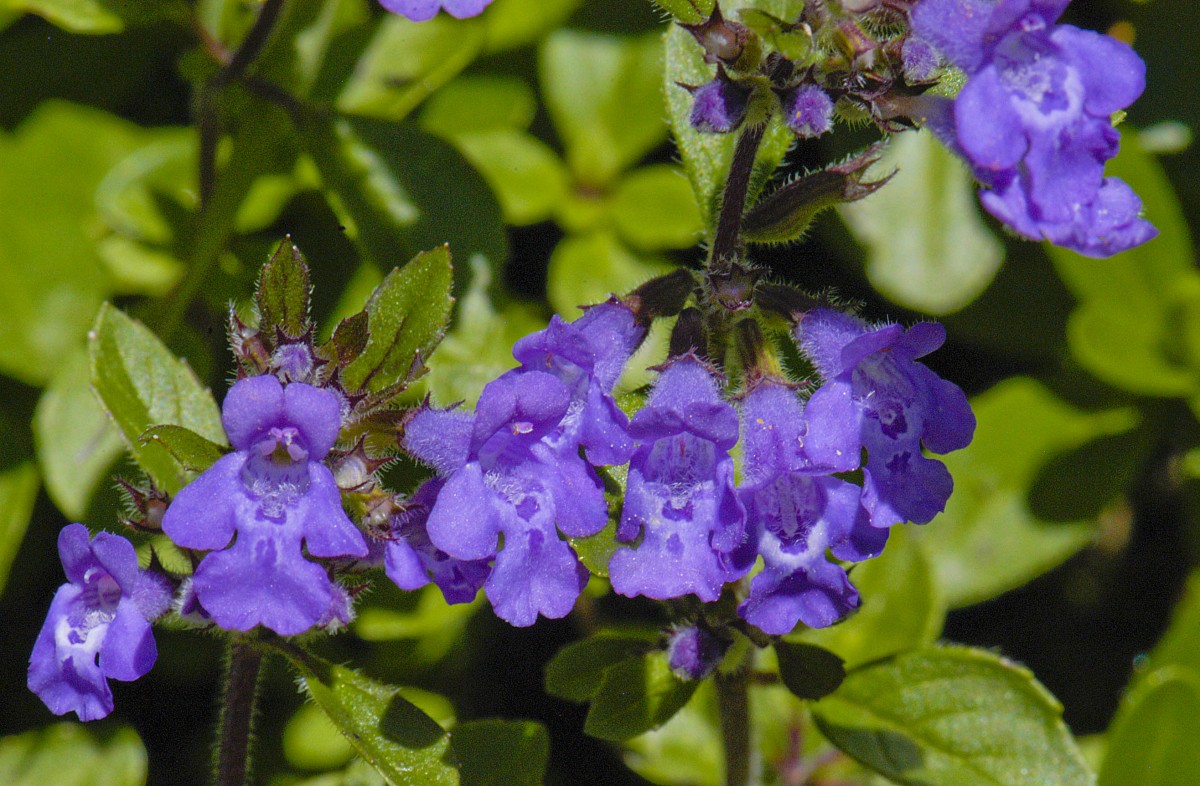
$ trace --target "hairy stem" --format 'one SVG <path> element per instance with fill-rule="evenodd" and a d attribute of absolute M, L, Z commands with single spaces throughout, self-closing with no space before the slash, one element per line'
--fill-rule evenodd
<path fill-rule="evenodd" d="M 758 151 L 766 130 L 766 123 L 758 123 L 744 129 L 738 139 L 725 188 L 710 260 L 710 268 L 715 268 L 738 256 L 741 246 L 740 235 L 742 219 L 751 178 Z"/>
<path fill-rule="evenodd" d="M 253 645 L 243 642 L 232 642 L 228 651 L 225 686 L 218 730 L 215 782 L 215 786 L 245 786 L 248 782 L 249 759 L 258 683 L 264 653 Z"/>
<path fill-rule="evenodd" d="M 758 764 L 752 735 L 749 700 L 749 671 L 743 668 L 732 674 L 718 674 L 715 680 L 717 692 L 720 726 L 724 749 L 726 786 L 749 786 L 757 781 Z"/>

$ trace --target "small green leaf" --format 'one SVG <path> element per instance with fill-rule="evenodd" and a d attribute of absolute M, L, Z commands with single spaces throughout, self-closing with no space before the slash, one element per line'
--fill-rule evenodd
<path fill-rule="evenodd" d="M 986 651 L 955 647 L 938 647 L 908 652 L 852 670 L 839 690 L 811 707 L 818 726 L 829 740 L 861 763 L 904 786 L 1012 786 L 1019 784 L 1066 786 L 1091 786 L 1095 781 L 1061 718 L 1060 704 L 1023 668 Z"/>
<path fill-rule="evenodd" d="M 612 294 L 624 294 L 653 277 L 670 272 L 671 266 L 662 260 L 637 256 L 624 247 L 612 232 L 601 231 L 587 235 L 566 237 L 555 249 L 550 259 L 547 286 L 549 300 L 557 312 L 565 317 L 573 319 L 582 313 L 578 306 L 603 302 Z"/>
<path fill-rule="evenodd" d="M 369 338 L 361 355 L 344 370 L 343 379 L 348 390 L 364 389 L 377 391 L 407 379 L 417 362 L 425 362 L 444 335 L 453 302 L 450 293 L 453 276 L 449 249 L 444 247 L 416 255 L 407 265 L 391 271 L 367 302 Z"/>
<path fill-rule="evenodd" d="M 1200 571 L 1194 571 L 1188 578 L 1184 593 L 1173 609 L 1171 623 L 1151 653 L 1145 669 L 1157 671 L 1169 666 L 1180 666 L 1200 674 Z"/>
<path fill-rule="evenodd" d="M 613 182 L 618 174 L 665 140 L 662 100 L 658 79 L 661 68 L 661 43 L 657 34 L 635 39 L 560 29 L 547 38 L 539 51 L 539 74 L 544 99 L 564 145 L 569 166 L 577 179 L 588 186 L 601 187 Z"/>
<path fill-rule="evenodd" d="M 545 677 L 546 692 L 554 696 L 571 701 L 582 702 L 593 698 L 600 689 L 608 669 L 626 660 L 634 659 L 638 660 L 654 646 L 657 636 L 613 631 L 605 631 L 586 639 L 569 644 L 557 653 L 546 666 Z"/>
<path fill-rule="evenodd" d="M 452 142 L 483 176 L 494 191 L 501 204 L 506 223 L 523 226 L 545 220 L 568 198 L 569 176 L 564 165 L 552 149 L 531 134 L 513 129 L 496 129 L 457 135 Z"/>
<path fill-rule="evenodd" d="M 12 786 L 144 786 L 147 776 L 147 756 L 141 741 L 132 729 L 123 728 L 100 742 L 82 724 L 60 723 L 46 728 L 0 739 L 0 783 Z"/>
<path fill-rule="evenodd" d="M 942 457 L 956 484 L 944 513 L 919 533 L 942 593 L 951 608 L 984 600 L 1021 584 L 1064 561 L 1092 539 L 1096 530 L 1096 518 L 1061 517 L 1043 518 L 1031 497 L 1036 483 L 1055 457 L 1083 447 L 1097 439 L 1127 433 L 1139 422 L 1137 414 L 1132 408 L 1090 412 L 1073 408 L 1032 378 L 1017 377 L 1005 381 L 971 401 L 979 424 L 970 447 Z M 1111 476 L 1101 485 L 1095 476 L 1089 491 L 1097 509 L 1117 496 L 1121 488 Z M 1055 495 L 1077 498 L 1080 492 L 1076 484 L 1064 484 L 1051 490 Z"/>
<path fill-rule="evenodd" d="M 1080 302 L 1068 325 L 1068 340 L 1073 355 L 1090 373 L 1110 384 L 1146 396 L 1181 396 L 1194 392 L 1200 382 L 1195 358 L 1188 358 L 1186 348 L 1180 345 L 1184 332 L 1180 323 L 1180 295 L 1187 297 L 1195 288 L 1194 254 L 1189 229 L 1175 192 L 1157 160 L 1141 148 L 1136 135 L 1124 134 L 1120 155 L 1109 164 L 1106 174 L 1123 178 L 1142 198 L 1145 216 L 1159 229 L 1159 236 L 1140 246 L 1105 259 L 1087 258 L 1068 250 L 1047 245 L 1048 252 L 1061 278 Z"/>
<path fill-rule="evenodd" d="M 548 32 L 562 26 L 576 9 L 581 5 L 582 0 L 497 0 L 482 17 L 486 27 L 486 49 L 489 54 L 521 47 L 535 42 Z"/>
<path fill-rule="evenodd" d="M 409 660 L 422 664 L 433 664 L 445 657 L 462 640 L 467 625 L 481 606 L 479 597 L 470 603 L 448 605 L 438 588 L 432 584 L 418 591 L 415 607 L 397 608 L 398 604 L 361 606 L 353 625 L 354 631 L 362 640 L 376 642 L 407 641 L 413 643 Z"/>
<path fill-rule="evenodd" d="M 707 680 L 701 683 L 691 700 L 662 727 L 626 741 L 625 761 L 629 767 L 652 783 L 673 786 L 722 786 L 724 779 L 723 744 L 719 730 L 719 716 L 713 681 Z M 763 717 L 762 691 L 758 691 L 751 697 L 752 727 L 767 732 L 786 726 L 786 720 L 778 716 Z"/>
<path fill-rule="evenodd" d="M 716 0 L 652 0 L 659 6 L 675 17 L 678 21 L 689 24 L 694 24 L 709 18 Z"/>
<path fill-rule="evenodd" d="M 933 572 L 916 531 L 910 527 L 892 529 L 886 549 L 880 557 L 859 564 L 853 568 L 850 579 L 859 592 L 861 605 L 858 611 L 844 621 L 824 629 L 807 629 L 794 635 L 794 640 L 816 644 L 837 654 L 851 667 L 905 650 L 933 643 L 941 632 L 945 616 L 945 610 Z"/>
<path fill-rule="evenodd" d="M 606 669 L 601 684 L 592 698 L 584 729 L 587 734 L 598 738 L 617 741 L 630 738 L 659 727 L 670 719 L 686 703 L 700 683 L 681 679 L 671 670 L 665 651 L 652 651 L 644 656 L 622 660 Z"/>
<path fill-rule="evenodd" d="M 461 723 L 452 730 L 451 741 L 455 752 L 461 762 L 461 778 L 463 786 L 541 786 L 544 782 L 550 749 L 549 733 L 542 724 L 532 721 L 489 720 Z"/>
<path fill-rule="evenodd" d="M 355 755 L 354 747 L 319 707 L 313 704 L 305 704 L 298 709 L 285 726 L 281 741 L 284 754 L 290 764 L 298 768 L 308 770 L 328 770 L 347 764 Z"/>
<path fill-rule="evenodd" d="M 300 337 L 310 327 L 309 312 L 310 285 L 308 267 L 300 249 L 286 239 L 278 247 L 273 255 L 261 269 L 255 297 L 260 317 L 259 329 L 273 340 L 276 329 L 291 337 Z"/>
<path fill-rule="evenodd" d="M 32 515 L 40 483 L 39 473 L 32 462 L 25 462 L 0 471 L 0 595 L 4 589 L 12 563 L 20 547 Z M 4 769 L 0 763 L 0 773 Z"/>
<path fill-rule="evenodd" d="M 103 111 L 50 101 L 39 106 L 12 135 L 0 132 L 0 214 L 5 216 L 5 230 L 0 235 L 0 333 L 0 371 L 30 384 L 43 385 L 59 368 L 63 359 L 82 342 L 100 304 L 113 289 L 89 228 L 95 219 L 94 192 L 107 171 L 143 143 L 146 132 Z"/>
<path fill-rule="evenodd" d="M 363 118 L 307 123 L 303 138 L 343 223 L 367 259 L 386 270 L 422 250 L 450 242 L 458 258 L 467 259 L 477 253 L 496 264 L 507 258 L 507 240 L 502 226 L 500 207 L 484 180 L 451 145 L 414 127 Z M 458 289 L 466 289 L 465 270 Z"/>
<path fill-rule="evenodd" d="M 374 767 L 391 786 L 406 786 L 417 783 L 433 786 L 455 786 L 460 782 L 448 733 L 426 714 L 401 696 L 397 688 L 378 683 L 348 668 L 323 661 L 291 645 L 281 644 L 277 647 L 299 672 L 309 695 L 348 739 L 360 756 Z"/>
<path fill-rule="evenodd" d="M 846 676 L 843 659 L 821 647 L 809 644 L 793 643 L 780 640 L 774 643 L 781 679 L 785 686 L 797 697 L 810 700 L 820 699 L 836 690 Z"/>
<path fill-rule="evenodd" d="M 129 24 L 144 24 L 167 18 L 186 19 L 189 12 L 188 6 L 178 0 L 0 0 L 0 10 L 5 11 L 34 13 L 68 32 L 86 34 L 107 34 L 120 32 Z"/>
<path fill-rule="evenodd" d="M 73 520 L 82 519 L 98 485 L 107 475 L 122 454 L 123 444 L 114 426 L 99 403 L 92 388 L 86 347 L 80 346 L 65 359 L 38 402 L 33 421 L 35 446 L 48 494 L 64 515 Z"/>
<path fill-rule="evenodd" d="M 612 202 L 612 215 L 618 231 L 632 246 L 646 250 L 688 248 L 698 243 L 704 232 L 702 218 L 686 176 L 681 169 L 673 165 L 659 164 L 636 169 L 618 183 Z"/>
<path fill-rule="evenodd" d="M 194 431 L 207 440 L 224 444 L 225 437 L 217 405 L 210 391 L 201 384 L 185 361 L 177 359 L 151 331 L 110 305 L 104 304 L 89 337 L 89 347 L 92 383 L 110 417 L 123 435 L 137 462 L 158 486 L 170 493 L 176 493 L 188 479 L 184 469 L 163 445 L 156 442 L 142 444 L 138 438 L 151 426 L 178 425 Z"/>
<path fill-rule="evenodd" d="M 926 131 L 898 135 L 870 172 L 878 178 L 896 170 L 895 176 L 878 192 L 858 202 L 838 208 L 852 232 L 867 249 L 867 274 L 873 286 L 895 303 L 937 316 L 957 311 L 973 301 L 990 284 L 1004 258 L 1004 245 L 985 227 L 976 202 L 974 180 L 964 164 Z"/>
<path fill-rule="evenodd" d="M 174 425 L 156 425 L 145 430 L 138 438 L 138 443 L 142 445 L 159 444 L 186 470 L 199 473 L 205 471 L 227 452 L 218 444 L 185 427 Z"/>
<path fill-rule="evenodd" d="M 406 117 L 429 96 L 456 76 L 480 54 L 485 34 L 483 21 L 479 19 L 455 20 L 442 13 L 427 22 L 417 23 L 395 14 L 386 14 L 345 81 L 336 103 L 337 109 L 344 113 L 398 121 Z"/>
<path fill-rule="evenodd" d="M 456 79 L 437 92 L 425 103 L 420 114 L 420 125 L 424 130 L 448 139 L 465 134 L 503 129 L 516 130 L 527 129 L 532 123 L 537 110 L 537 100 L 531 87 L 519 77 L 496 75 L 467 75 Z"/>
<path fill-rule="evenodd" d="M 1107 750 L 1099 779 L 1099 786 L 1188 786 L 1200 782 L 1200 748 L 1195 744 L 1200 732 L 1200 675 L 1193 671 L 1178 667 L 1170 667 L 1149 673 L 1123 701 L 1108 733 Z"/>

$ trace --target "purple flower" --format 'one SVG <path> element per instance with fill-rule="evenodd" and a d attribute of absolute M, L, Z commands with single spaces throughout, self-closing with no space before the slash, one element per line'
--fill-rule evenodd
<path fill-rule="evenodd" d="M 421 485 L 411 498 L 403 515 L 397 517 L 393 524 L 394 531 L 384 550 L 384 563 L 386 575 L 403 590 L 414 590 L 426 586 L 431 580 L 438 586 L 448 604 L 466 603 L 472 601 L 490 573 L 490 566 L 486 560 L 465 561 L 456 559 L 434 546 L 428 535 L 426 524 L 430 512 L 444 483 L 441 479 L 433 479 Z"/>
<path fill-rule="evenodd" d="M 574 455 L 582 445 L 590 462 L 597 465 L 618 465 L 628 461 L 633 449 L 633 442 L 628 432 L 628 419 L 612 399 L 611 392 L 628 360 L 647 333 L 629 308 L 615 298 L 607 302 L 588 307 L 580 318 L 568 324 L 555 314 L 547 328 L 524 337 L 514 344 L 513 355 L 521 364 L 521 371 L 541 371 L 553 375 L 568 388 L 571 398 L 567 413 L 555 429 L 545 437 L 545 442 L 553 448 Z"/>
<path fill-rule="evenodd" d="M 913 10 L 913 30 L 966 72 L 969 78 L 953 105 L 953 124 L 931 124 L 953 132 L 952 146 L 969 161 L 978 179 L 992 190 L 982 195 L 985 207 L 1017 232 L 1034 240 L 1043 238 L 1090 256 L 1108 256 L 1151 239 L 1157 231 L 1139 215 L 1142 202 L 1122 181 L 1103 177 L 1103 164 L 1117 153 L 1119 135 L 1110 122 L 1111 115 L 1132 103 L 1145 87 L 1145 65 L 1129 46 L 1111 37 L 1055 23 L 1067 4 L 1066 0 L 924 0 Z"/>
<path fill-rule="evenodd" d="M 380 0 L 381 5 L 387 10 L 396 13 L 416 22 L 423 22 L 433 18 L 440 10 L 444 10 L 452 16 L 461 19 L 479 15 L 493 0 Z"/>
<path fill-rule="evenodd" d="M 163 613 L 169 607 L 170 591 L 163 577 L 139 570 L 135 550 L 129 541 L 113 534 L 99 533 L 91 543 L 86 526 L 71 523 L 59 533 L 58 551 L 68 582 L 58 589 L 30 656 L 28 687 L 58 716 L 74 710 L 80 720 L 89 721 L 105 717 L 113 710 L 113 698 L 107 680 L 133 681 L 147 673 L 156 660 L 156 648 L 149 621 Z"/>
<path fill-rule="evenodd" d="M 871 326 L 851 316 L 820 308 L 806 314 L 797 328 L 797 341 L 826 381 L 810 398 L 805 410 L 807 433 L 803 435 L 805 451 L 814 462 L 845 472 L 859 466 L 862 447 L 868 451 L 861 499 L 875 527 L 887 527 L 905 520 L 924 524 L 942 511 L 954 485 L 943 463 L 923 456 L 922 446 L 937 454 L 964 448 L 973 436 L 975 420 L 962 390 L 914 360 L 942 346 L 946 333 L 940 325 L 922 322 L 907 330 L 898 325 Z"/>
<path fill-rule="evenodd" d="M 845 569 L 826 560 L 826 550 L 831 550 L 838 558 L 857 561 L 878 555 L 886 542 L 888 530 L 872 527 L 860 502 L 860 487 L 832 476 L 833 467 L 816 464 L 804 450 L 805 425 L 801 405 L 794 392 L 782 381 L 765 378 L 752 387 L 743 400 L 744 483 L 739 490 L 748 515 L 752 534 L 765 569 L 752 579 L 749 596 L 737 609 L 743 618 L 770 635 L 785 635 L 801 622 L 810 627 L 827 627 L 858 606 L 858 593 L 849 582 Z"/>
<path fill-rule="evenodd" d="M 718 67 L 718 76 L 711 81 L 697 87 L 684 86 L 692 92 L 693 106 L 690 116 L 691 125 L 701 131 L 713 133 L 729 133 L 737 129 L 745 119 L 752 91 L 727 76 L 722 67 Z"/>
<path fill-rule="evenodd" d="M 675 359 L 663 370 L 646 405 L 631 421 L 631 432 L 639 444 L 630 462 L 624 507 L 616 538 L 627 543 L 643 538 L 636 548 L 620 548 L 610 560 L 610 580 L 615 591 L 626 596 L 644 595 L 656 599 L 676 598 L 691 593 L 706 601 L 716 601 L 724 584 L 746 574 L 753 556 L 746 548 L 745 511 L 734 490 L 733 464 L 728 452 L 738 440 L 737 412 L 721 398 L 714 376 L 693 354 Z"/>
<path fill-rule="evenodd" d="M 267 375 L 243 379 L 234 385 L 223 403 L 222 422 L 234 449 L 178 493 L 164 516 L 163 528 L 173 541 L 185 548 L 211 550 L 195 571 L 193 587 L 199 602 L 220 628 L 246 631 L 260 624 L 282 635 L 295 635 L 342 614 L 337 610 L 345 604 L 324 568 L 304 558 L 304 549 L 313 557 L 366 557 L 367 543 L 341 507 L 340 493 L 330 470 L 321 462 L 336 441 L 341 425 L 340 403 L 335 393 L 300 383 L 281 384 L 275 376 Z"/>
<path fill-rule="evenodd" d="M 813 84 L 805 84 L 788 91 L 781 99 L 785 122 L 789 129 L 800 137 L 809 138 L 820 136 L 832 128 L 833 101 L 825 91 Z"/>
<path fill-rule="evenodd" d="M 576 454 L 554 448 L 545 439 L 557 433 L 572 403 L 571 389 L 551 373 L 518 369 L 502 376 L 485 387 L 474 414 L 451 410 L 423 409 L 406 427 L 405 446 L 410 453 L 434 467 L 445 479 L 425 525 L 433 546 L 462 561 L 495 561 L 483 587 L 498 616 L 517 626 L 533 625 L 538 615 L 559 619 L 570 612 L 589 575 L 568 544 L 558 537 L 559 530 L 571 537 L 591 536 L 608 522 L 601 484 L 592 469 Z"/>

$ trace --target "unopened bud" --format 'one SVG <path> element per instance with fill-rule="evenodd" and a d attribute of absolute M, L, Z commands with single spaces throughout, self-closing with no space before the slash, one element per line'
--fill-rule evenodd
<path fill-rule="evenodd" d="M 721 13 L 719 5 L 714 4 L 713 12 L 706 21 L 698 24 L 683 24 L 682 27 L 692 34 L 705 51 L 704 60 L 711 64 L 721 63 L 738 71 L 748 72 L 757 69 L 762 57 L 762 44 L 758 36 L 746 26 L 740 23 L 726 20 Z"/>
<path fill-rule="evenodd" d="M 725 655 L 728 645 L 706 630 L 693 626 L 689 626 L 675 629 L 671 632 L 667 651 L 669 664 L 673 672 L 682 679 L 692 681 L 702 680 L 714 672 Z"/>

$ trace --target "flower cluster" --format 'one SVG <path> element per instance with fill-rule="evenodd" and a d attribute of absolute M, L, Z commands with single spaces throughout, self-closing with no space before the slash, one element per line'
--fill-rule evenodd
<path fill-rule="evenodd" d="M 923 0 L 912 10 L 913 31 L 969 75 L 947 118 L 930 123 L 969 162 L 977 178 L 986 186 L 980 197 L 990 212 L 1027 239 L 1044 239 L 1090 256 L 1107 256 L 1148 241 L 1157 231 L 1140 216 L 1141 201 L 1123 180 L 1103 176 L 1104 163 L 1116 154 L 1119 138 L 1110 116 L 1130 105 L 1145 89 L 1145 65 L 1128 45 L 1108 36 L 1056 23 L 1068 0 Z"/>
<path fill-rule="evenodd" d="M 967 161 L 983 189 L 980 195 L 984 207 L 1022 237 L 1046 240 L 1090 256 L 1108 256 L 1148 241 L 1158 233 L 1141 215 L 1142 202 L 1124 181 L 1104 175 L 1104 166 L 1117 152 L 1119 137 L 1111 118 L 1138 98 L 1145 85 L 1145 65 L 1127 44 L 1105 35 L 1056 23 L 1069 0 L 923 0 L 892 4 L 806 4 L 800 20 L 782 20 L 766 33 L 771 41 L 803 39 L 769 54 L 748 25 L 724 19 L 718 7 L 704 24 L 684 26 L 702 46 L 706 61 L 718 65 L 714 79 L 699 86 L 681 85 L 693 93 L 691 124 L 700 131 L 723 134 L 776 116 L 799 137 L 815 137 L 831 130 L 834 116 L 870 118 L 888 135 L 921 123 Z M 942 56 L 969 77 L 954 101 L 929 91 L 937 84 Z"/>

